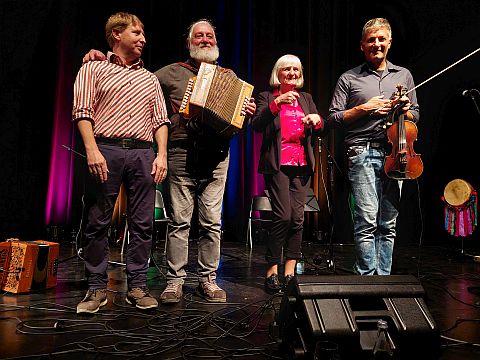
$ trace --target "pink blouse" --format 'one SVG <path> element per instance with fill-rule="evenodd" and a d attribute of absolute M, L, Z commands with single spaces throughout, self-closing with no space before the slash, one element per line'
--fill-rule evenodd
<path fill-rule="evenodd" d="M 274 101 L 270 105 L 270 109 L 274 115 L 280 113 L 281 146 L 281 152 L 280 165 L 299 166 L 305 166 L 307 163 L 304 147 L 302 143 L 305 137 L 304 125 L 302 119 L 305 115 L 297 100 L 292 104 L 281 104 L 279 108 Z M 273 93 L 275 97 L 279 96 L 279 92 L 276 88 Z"/>

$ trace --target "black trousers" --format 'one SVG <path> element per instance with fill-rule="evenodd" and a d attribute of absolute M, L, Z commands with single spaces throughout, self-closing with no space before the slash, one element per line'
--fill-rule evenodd
<path fill-rule="evenodd" d="M 269 192 L 272 206 L 272 227 L 267 243 L 266 256 L 266 260 L 270 266 L 282 263 L 282 247 L 284 255 L 287 260 L 292 259 L 298 260 L 302 257 L 301 246 L 304 218 L 304 208 L 307 191 L 310 185 L 310 174 L 306 172 L 306 167 L 288 166 L 282 166 L 280 171 L 275 174 L 265 174 L 264 176 L 266 187 Z"/>
<path fill-rule="evenodd" d="M 153 220 L 155 200 L 155 187 L 153 178 L 151 174 L 153 160 L 155 155 L 152 149 L 134 149 L 124 148 L 114 145 L 99 144 L 99 150 L 107 161 L 108 173 L 108 180 L 102 184 L 91 178 L 87 185 L 94 196 L 93 203 L 88 212 L 88 221 L 85 231 L 85 262 L 89 288 L 106 288 L 108 280 L 107 270 L 109 249 L 107 232 L 111 222 L 115 203 L 118 196 L 121 183 L 124 182 L 127 195 L 127 217 L 129 232 L 129 240 L 126 258 L 127 281 L 129 289 L 136 287 L 146 287 L 146 276 L 148 269 L 148 261 L 152 244 Z"/>

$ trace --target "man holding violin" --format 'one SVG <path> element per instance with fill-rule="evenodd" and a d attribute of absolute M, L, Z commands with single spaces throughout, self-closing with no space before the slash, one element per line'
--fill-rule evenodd
<path fill-rule="evenodd" d="M 342 74 L 338 80 L 330 106 L 327 122 L 332 122 L 343 127 L 345 134 L 344 142 L 347 153 L 348 178 L 353 196 L 353 220 L 356 255 L 355 272 L 361 275 L 389 275 L 391 271 L 393 249 L 396 232 L 395 228 L 400 198 L 400 189 L 398 181 L 387 177 L 384 171 L 384 165 L 387 143 L 387 136 L 385 127 L 386 119 L 396 104 L 403 103 L 402 110 L 405 119 L 416 123 L 419 118 L 419 109 L 415 91 L 408 92 L 408 96 L 394 96 L 398 84 L 402 84 L 407 90 L 415 87 L 410 71 L 386 60 L 392 42 L 390 22 L 380 17 L 367 21 L 363 28 L 360 47 L 365 57 L 366 62 Z"/>

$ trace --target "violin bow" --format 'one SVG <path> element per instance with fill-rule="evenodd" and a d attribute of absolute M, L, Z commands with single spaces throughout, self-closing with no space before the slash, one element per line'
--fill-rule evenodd
<path fill-rule="evenodd" d="M 419 84 L 406 92 L 404 95 L 406 95 L 416 89 L 427 83 L 436 77 L 447 71 L 458 64 L 462 62 L 476 53 L 480 51 L 480 48 L 477 48 L 477 49 L 473 51 L 459 60 L 445 68 Z"/>
<path fill-rule="evenodd" d="M 419 84 L 405 92 L 404 96 L 405 95 L 406 95 L 422 86 L 443 73 L 462 62 L 476 53 L 480 51 L 480 47 L 470 53 L 444 69 L 433 75 Z M 384 109 L 385 107 L 386 106 L 382 106 L 374 111 L 374 113 Z"/>

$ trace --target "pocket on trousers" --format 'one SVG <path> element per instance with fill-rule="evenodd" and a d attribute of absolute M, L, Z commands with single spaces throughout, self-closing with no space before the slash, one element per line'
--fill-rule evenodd
<path fill-rule="evenodd" d="M 364 146 L 349 146 L 347 150 L 347 156 L 349 159 L 356 156 L 360 155 L 366 151 L 366 147 Z"/>

